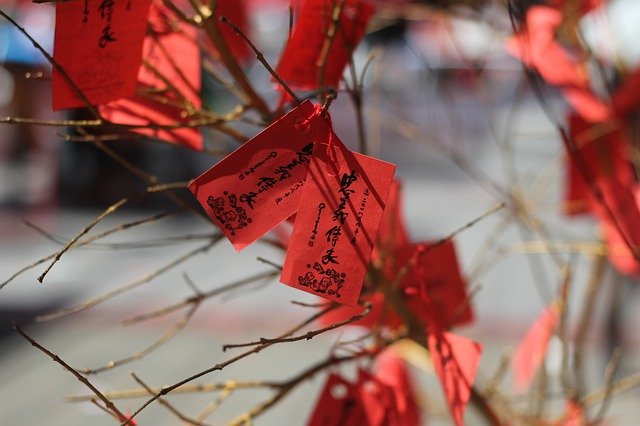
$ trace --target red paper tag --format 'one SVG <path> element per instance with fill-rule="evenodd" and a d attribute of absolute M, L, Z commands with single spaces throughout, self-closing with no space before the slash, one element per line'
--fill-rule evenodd
<path fill-rule="evenodd" d="M 555 33 L 563 20 L 562 12 L 550 6 L 536 5 L 528 9 L 526 16 L 526 27 L 522 32 L 512 37 L 507 43 L 507 51 L 517 57 L 527 66 L 535 69 L 548 84 L 559 86 L 565 98 L 581 116 L 591 122 L 604 121 L 610 117 L 612 111 L 609 105 L 600 100 L 591 90 L 588 76 L 582 64 L 567 51 L 555 38 Z"/>
<path fill-rule="evenodd" d="M 602 205 L 593 198 L 591 200 L 594 213 L 603 227 L 608 251 L 608 257 L 614 267 L 624 275 L 640 275 L 640 265 L 629 248 L 627 242 L 634 246 L 640 246 L 640 228 L 638 224 L 640 220 L 639 196 L 640 188 L 637 184 L 625 184 L 614 177 L 607 179 L 602 178 L 597 181 L 605 202 L 613 215 L 613 220 Z M 619 232 L 621 228 L 623 235 Z"/>
<path fill-rule="evenodd" d="M 396 167 L 392 164 L 350 151 L 332 133 L 333 149 L 328 149 L 327 143 L 316 144 L 313 154 L 305 187 L 297 214 L 281 277 L 281 282 L 304 291 L 354 307 L 358 300 L 389 190 Z"/>
<path fill-rule="evenodd" d="M 333 426 L 360 425 L 363 418 L 362 408 L 359 401 L 358 395 L 354 387 L 350 382 L 335 374 L 331 374 L 328 378 L 308 422 L 308 426 Z"/>
<path fill-rule="evenodd" d="M 375 377 L 363 370 L 359 370 L 358 375 L 358 381 L 357 385 L 360 403 L 364 414 L 364 422 L 360 423 L 372 426 L 381 426 L 385 425 L 394 426 L 398 424 L 398 418 L 397 405 L 393 389 L 380 381 Z"/>
<path fill-rule="evenodd" d="M 414 388 L 404 360 L 391 349 L 387 349 L 377 357 L 375 375 L 376 379 L 393 390 L 395 398 L 397 417 L 397 421 L 394 425 L 403 426 L 416 426 L 421 424 L 420 417 L 420 410 L 416 402 Z"/>
<path fill-rule="evenodd" d="M 514 355 L 513 359 L 515 387 L 519 390 L 524 390 L 528 388 L 542 362 L 546 355 L 548 345 L 559 317 L 558 309 L 554 304 L 546 308 L 531 326 L 520 343 Z"/>
<path fill-rule="evenodd" d="M 279 119 L 231 154 L 193 181 L 189 187 L 211 218 L 221 229 L 239 252 L 293 214 L 298 209 L 312 154 L 314 142 L 327 140 L 330 130 L 326 120 L 317 113 L 311 101 L 307 101 Z"/>
<path fill-rule="evenodd" d="M 216 4 L 215 17 L 216 21 L 221 17 L 227 18 L 229 22 L 236 26 L 250 39 L 252 39 L 251 24 L 248 14 L 246 0 L 217 0 Z M 243 38 L 236 33 L 232 27 L 225 23 L 219 21 L 218 25 L 223 38 L 235 58 L 243 63 L 247 62 L 253 57 L 253 53 L 249 46 Z M 218 57 L 219 55 L 210 39 L 203 33 L 205 37 L 203 45 L 214 57 Z M 201 1 L 206 4 L 206 0 Z"/>
<path fill-rule="evenodd" d="M 375 10 L 370 4 L 362 0 L 347 0 L 340 19 L 336 35 L 329 51 L 323 78 L 320 76 L 318 64 L 326 38 L 327 31 L 331 24 L 332 7 L 337 3 L 333 0 L 306 0 L 301 6 L 293 32 L 280 59 L 277 69 L 278 74 L 291 86 L 302 89 L 313 89 L 323 86 L 338 86 L 344 69 L 351 58 L 351 54 L 363 37 L 367 23 Z"/>
<path fill-rule="evenodd" d="M 568 121 L 572 139 L 578 148 L 581 160 L 591 176 L 598 179 L 607 179 L 614 175 L 626 185 L 631 185 L 636 181 L 627 152 L 628 142 L 624 134 L 618 129 L 600 135 L 600 128 L 591 124 L 575 113 L 569 115 Z M 576 159 L 567 155 L 565 200 L 567 204 L 564 209 L 567 214 L 574 214 L 588 212 L 589 202 L 593 197 L 592 191 L 583 174 Z"/>
<path fill-rule="evenodd" d="M 196 40 L 197 30 L 189 25 L 181 24 L 173 14 L 161 4 L 152 3 L 149 22 L 150 26 L 149 33 L 144 41 L 143 57 L 155 70 L 143 65 L 139 67 L 137 92 L 135 96 L 109 103 L 100 107 L 101 114 L 109 121 L 120 124 L 143 126 L 177 126 L 186 124 L 202 106 L 200 94 L 201 83 L 200 76 L 200 50 Z M 167 129 L 155 128 L 137 128 L 132 131 L 198 150 L 202 149 L 203 143 L 202 136 L 197 128 L 184 127 Z"/>
<path fill-rule="evenodd" d="M 467 338 L 444 331 L 436 331 L 428 335 L 428 346 L 436 374 L 440 381 L 453 418 L 456 425 L 460 426 L 464 424 L 463 415 L 471 394 L 471 388 L 475 380 L 482 349 L 481 345 Z"/>
<path fill-rule="evenodd" d="M 56 20 L 54 46 L 54 59 L 83 93 L 91 104 L 97 104 L 132 95 L 135 91 L 137 70 L 140 64 L 143 40 L 147 23 L 150 0 L 112 0 L 106 1 L 86 0 L 56 4 Z M 52 97 L 54 110 L 86 106 L 84 102 L 79 98 L 63 76 L 54 69 L 52 77 Z"/>
<path fill-rule="evenodd" d="M 402 289 L 406 297 L 406 304 L 421 321 L 425 326 L 434 322 L 440 327 L 448 329 L 454 326 L 468 323 L 473 320 L 473 314 L 468 298 L 466 283 L 461 274 L 453 240 L 449 240 L 431 247 L 435 243 L 428 242 L 415 244 L 405 247 L 398 252 L 398 263 L 397 268 L 401 268 L 415 256 L 415 263 L 410 269 L 401 282 Z M 424 303 L 427 296 L 428 303 Z"/>
<path fill-rule="evenodd" d="M 395 256 L 398 250 L 407 246 L 410 242 L 404 221 L 401 184 L 398 180 L 394 180 L 388 195 L 386 206 L 378 233 L 377 239 L 372 256 L 372 262 L 383 262 L 383 268 L 387 271 L 395 269 Z"/>

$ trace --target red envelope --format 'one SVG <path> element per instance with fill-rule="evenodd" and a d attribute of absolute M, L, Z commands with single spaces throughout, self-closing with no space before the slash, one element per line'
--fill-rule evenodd
<path fill-rule="evenodd" d="M 482 350 L 481 345 L 467 338 L 444 331 L 440 331 L 434 326 L 432 332 L 427 335 L 427 342 L 436 374 L 440 381 L 454 421 L 457 426 L 464 426 L 464 410 L 470 398 L 471 388 L 474 383 Z"/>
<path fill-rule="evenodd" d="M 316 143 L 296 218 L 280 281 L 295 288 L 350 306 L 357 304 L 385 204 L 396 166 L 377 159 L 349 151 L 333 133 L 331 143 Z"/>
<path fill-rule="evenodd" d="M 544 310 L 531 326 L 524 337 L 519 344 L 512 361 L 515 374 L 514 378 L 516 388 L 521 391 L 526 390 L 530 385 L 538 369 L 542 363 L 546 355 L 548 345 L 559 318 L 559 314 L 557 305 L 553 304 Z"/>
<path fill-rule="evenodd" d="M 159 76 L 143 64 L 139 69 L 137 92 L 135 96 L 109 103 L 100 107 L 100 112 L 107 120 L 119 124 L 139 126 L 152 126 L 148 128 L 134 128 L 135 132 L 201 151 L 203 144 L 203 139 L 198 129 L 194 127 L 181 127 L 197 117 L 194 113 L 202 107 L 200 92 L 201 87 L 200 70 L 200 51 L 196 39 L 196 28 L 180 23 L 174 15 L 160 3 L 152 3 L 149 22 L 150 26 L 149 32 L 144 42 L 143 59 L 147 61 L 159 72 Z M 154 126 L 167 126 L 170 128 L 154 128 Z"/>
<path fill-rule="evenodd" d="M 335 1 L 331 0 L 305 0 L 299 10 L 293 32 L 282 54 L 276 70 L 281 77 L 292 87 L 303 89 L 313 89 L 330 86 L 337 87 L 342 77 L 343 72 L 351 57 L 352 52 L 356 48 L 363 36 L 368 22 L 375 10 L 370 4 L 363 0 L 347 0 L 340 19 L 337 33 L 328 54 L 324 75 L 320 75 L 319 63 L 326 37 L 331 21 L 331 15 Z"/>
<path fill-rule="evenodd" d="M 239 252 L 296 212 L 299 207 L 301 194 L 307 185 L 307 175 L 314 145 L 329 138 L 330 129 L 325 119 L 316 113 L 316 109 L 309 100 L 282 117 L 190 183 L 189 188 L 215 224 L 219 227 Z"/>
<path fill-rule="evenodd" d="M 149 10 L 150 0 L 111 0 L 107 1 L 90 0 L 60 3 L 56 3 L 56 21 L 53 58 L 63 69 L 88 100 L 93 105 L 132 95 L 135 93 L 137 71 L 140 65 L 143 42 Z M 52 78 L 52 92 L 53 110 L 81 107 L 86 105 L 54 66 Z"/>

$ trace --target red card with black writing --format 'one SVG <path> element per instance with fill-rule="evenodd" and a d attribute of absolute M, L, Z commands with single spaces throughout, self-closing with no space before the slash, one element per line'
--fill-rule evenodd
<path fill-rule="evenodd" d="M 146 29 L 150 0 L 112 0 L 108 1 L 90 0 L 56 3 L 56 20 L 53 57 L 91 104 L 98 104 L 134 94 L 138 69 L 141 62 L 142 45 Z M 54 68 L 52 78 L 52 94 L 53 110 L 86 106 L 64 77 Z"/>
<path fill-rule="evenodd" d="M 296 218 L 280 281 L 295 288 L 347 305 L 355 306 L 358 300 L 396 166 L 377 159 L 349 151 L 336 136 L 331 134 L 333 144 L 317 143 L 314 149 L 305 186 Z"/>
<path fill-rule="evenodd" d="M 272 124 L 231 154 L 190 183 L 189 188 L 211 218 L 220 228 L 238 251 L 255 241 L 290 216 L 298 209 L 313 150 L 314 143 L 328 139 L 330 130 L 326 120 L 316 112 L 316 108 L 310 101 L 306 101 Z"/>
<path fill-rule="evenodd" d="M 482 350 L 482 345 L 467 338 L 444 331 L 435 330 L 427 336 L 428 348 L 430 352 L 435 372 L 440 381 L 454 421 L 457 426 L 464 426 L 464 411 L 471 394 L 471 388 L 474 383 Z"/>
<path fill-rule="evenodd" d="M 136 95 L 100 106 L 100 113 L 111 122 L 142 127 L 133 129 L 135 132 L 201 151 L 204 140 L 196 127 L 187 127 L 188 121 L 194 119 L 195 113 L 202 105 L 200 94 L 201 83 L 200 72 L 200 49 L 196 40 L 197 29 L 181 23 L 162 3 L 153 3 L 150 10 L 148 34 L 144 41 L 143 58 L 145 62 L 139 67 Z M 158 128 L 158 126 L 169 126 L 174 127 L 182 125 L 186 127 L 171 128 Z"/>
<path fill-rule="evenodd" d="M 535 374 L 545 358 L 549 342 L 552 336 L 559 317 L 558 307 L 553 303 L 551 306 L 547 307 L 531 326 L 520 343 L 513 357 L 513 366 L 515 374 L 514 379 L 516 389 L 523 391 L 528 388 L 535 376 Z"/>
<path fill-rule="evenodd" d="M 337 87 L 341 79 L 344 69 L 351 58 L 351 54 L 362 38 L 369 20 L 375 10 L 373 6 L 363 0 L 347 0 L 339 21 L 338 29 L 328 54 L 323 75 L 319 66 L 327 32 L 330 26 L 333 7 L 336 2 L 332 0 L 305 0 L 299 11 L 292 35 L 283 52 L 276 70 L 281 77 L 292 87 L 303 89 L 312 89 L 329 86 Z"/>
<path fill-rule="evenodd" d="M 351 425 L 355 426 L 362 425 L 363 415 L 358 393 L 354 385 L 337 374 L 330 374 L 316 403 L 315 407 L 307 424 L 309 426 L 342 426 Z"/>

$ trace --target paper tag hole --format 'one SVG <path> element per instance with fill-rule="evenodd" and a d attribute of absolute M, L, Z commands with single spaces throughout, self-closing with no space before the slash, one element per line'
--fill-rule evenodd
<path fill-rule="evenodd" d="M 330 392 L 331 392 L 332 397 L 337 400 L 339 400 L 344 399 L 347 395 L 347 389 L 345 385 L 343 384 L 337 384 L 332 387 Z"/>

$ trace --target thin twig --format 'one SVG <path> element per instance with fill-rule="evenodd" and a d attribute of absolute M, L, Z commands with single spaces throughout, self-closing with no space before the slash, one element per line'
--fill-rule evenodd
<path fill-rule="evenodd" d="M 93 392 L 105 405 L 121 422 L 127 418 L 113 403 L 113 402 L 106 397 L 86 378 L 60 358 L 59 356 L 53 353 L 38 343 L 26 333 L 15 323 L 13 323 L 13 328 L 25 339 L 32 345 L 52 359 L 55 362 L 62 366 L 66 370 L 73 374 L 76 378 Z"/>

